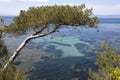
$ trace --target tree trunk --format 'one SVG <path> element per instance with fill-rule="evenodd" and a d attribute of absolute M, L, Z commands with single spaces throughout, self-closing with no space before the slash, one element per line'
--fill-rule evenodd
<path fill-rule="evenodd" d="M 34 37 L 30 36 L 26 38 L 21 44 L 15 51 L 12 55 L 4 66 L 3 69 L 4 72 L 12 61 L 13 62 L 15 59 L 19 54 L 19 53 L 24 47 L 24 46 Z"/>
<path fill-rule="evenodd" d="M 30 36 L 25 39 L 22 43 L 15 51 L 9 59 L 5 65 L 4 64 L 3 71 L 4 71 L 8 68 L 9 64 L 13 62 L 19 54 L 20 52 L 28 42 L 32 39 L 33 39 L 46 36 L 53 33 L 57 30 L 59 25 L 56 25 L 56 26 L 52 31 L 44 33 L 45 34 L 39 34 L 46 28 L 41 29 L 40 31 L 36 32 Z"/>

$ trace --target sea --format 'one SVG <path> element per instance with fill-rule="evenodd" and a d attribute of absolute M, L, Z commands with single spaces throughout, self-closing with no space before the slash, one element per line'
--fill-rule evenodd
<path fill-rule="evenodd" d="M 20 53 L 20 54 L 17 58 L 14 63 L 17 67 L 19 69 L 26 74 L 29 79 L 30 80 L 70 80 L 73 78 L 79 78 L 82 80 L 87 80 L 88 76 L 88 69 L 91 68 L 94 70 L 97 70 L 98 68 L 95 63 L 96 59 L 97 59 L 96 52 L 97 51 L 103 52 L 102 48 L 102 44 L 106 42 L 110 47 L 113 47 L 120 55 L 120 18 L 99 18 L 100 22 L 95 28 L 86 28 L 82 27 L 78 28 L 72 28 L 71 26 L 65 27 L 63 26 L 59 31 L 45 37 L 43 37 L 31 40 L 24 48 Z M 5 34 L 4 33 L 3 38 L 6 44 L 11 55 L 15 50 L 22 42 L 22 41 L 32 33 L 32 31 L 30 32 L 28 32 L 28 34 L 17 36 L 10 34 Z M 13 22 L 14 16 L 1 16 L 4 20 L 4 24 L 7 25 L 8 25 Z"/>

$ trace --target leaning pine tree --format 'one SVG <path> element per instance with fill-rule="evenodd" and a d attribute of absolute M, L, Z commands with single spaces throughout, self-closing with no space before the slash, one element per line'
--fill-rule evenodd
<path fill-rule="evenodd" d="M 9 25 L 9 26 L 4 28 L 3 31 L 8 33 L 12 33 L 16 35 L 16 34 L 19 35 L 25 34 L 27 32 L 32 29 L 32 30 L 36 31 L 35 32 L 25 39 L 21 44 L 15 51 L 11 57 L 10 57 L 8 62 L 5 64 L 4 69 L 4 70 L 7 69 L 8 65 L 12 62 L 13 62 L 15 58 L 19 55 L 20 52 L 28 42 L 32 39 L 33 39 L 46 36 L 55 32 L 60 28 L 61 28 L 62 25 L 69 26 L 77 27 L 81 27 L 81 25 L 87 27 L 93 27 L 99 22 L 97 18 L 98 17 L 92 17 L 92 9 L 87 9 L 83 3 L 82 5 L 78 6 L 71 6 L 67 5 L 63 6 L 64 5 L 58 6 L 56 5 L 52 6 L 48 6 L 34 7 L 30 7 L 27 11 L 21 10 L 19 16 L 15 17 L 14 22 Z"/>

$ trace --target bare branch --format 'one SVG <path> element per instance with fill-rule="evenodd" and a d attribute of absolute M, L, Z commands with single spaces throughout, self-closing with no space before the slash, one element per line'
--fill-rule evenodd
<path fill-rule="evenodd" d="M 55 32 L 56 32 L 57 28 L 58 30 L 59 25 L 56 25 L 54 29 L 51 31 L 40 35 L 40 37 L 46 36 Z"/>
<path fill-rule="evenodd" d="M 43 30 L 47 28 L 47 25 L 44 25 L 43 28 L 33 34 L 34 35 L 41 33 Z"/>

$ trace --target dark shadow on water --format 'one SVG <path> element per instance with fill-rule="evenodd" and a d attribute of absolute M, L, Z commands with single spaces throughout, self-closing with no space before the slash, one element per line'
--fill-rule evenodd
<path fill-rule="evenodd" d="M 72 47 L 71 46 L 73 45 L 63 43 L 51 41 L 50 43 L 55 44 L 62 46 Z"/>
<path fill-rule="evenodd" d="M 75 78 L 77 77 L 81 79 L 82 80 L 87 80 L 88 76 L 88 69 L 90 68 L 97 69 L 97 67 L 94 63 L 95 59 L 90 59 L 83 57 L 63 57 L 65 58 L 50 59 L 49 61 L 37 62 L 33 64 L 33 68 L 34 67 L 30 72 L 27 73 L 29 74 L 28 78 L 31 80 L 72 80 L 70 79 Z"/>
<path fill-rule="evenodd" d="M 25 48 L 32 49 L 42 49 L 47 43 L 48 45 L 48 43 L 44 41 L 42 42 L 36 43 L 32 41 L 30 41 L 25 47 Z"/>
<path fill-rule="evenodd" d="M 57 46 L 53 45 L 49 45 L 45 48 L 47 49 L 44 49 L 44 51 L 51 54 L 52 53 L 53 53 L 55 57 L 61 57 L 63 53 L 64 53 L 62 49 L 56 49 Z"/>
<path fill-rule="evenodd" d="M 88 45 L 84 43 L 77 43 L 73 45 L 75 46 L 75 48 L 81 53 L 85 56 L 88 57 L 95 57 L 96 56 L 95 53 L 96 49 L 92 47 L 90 46 L 92 45 Z"/>
<path fill-rule="evenodd" d="M 56 44 L 57 45 L 56 48 L 58 46 L 62 46 L 71 47 L 73 45 L 63 43 L 61 42 L 53 42 L 55 41 L 47 42 L 45 41 L 36 43 L 32 41 L 30 41 L 26 46 L 26 48 L 31 49 L 39 49 L 43 48 L 46 44 Z M 55 48 L 55 47 L 51 47 L 54 48 Z"/>
<path fill-rule="evenodd" d="M 21 61 L 15 61 L 14 63 L 16 66 L 21 64 Z"/>

